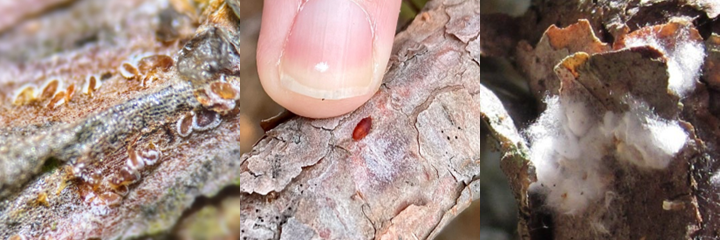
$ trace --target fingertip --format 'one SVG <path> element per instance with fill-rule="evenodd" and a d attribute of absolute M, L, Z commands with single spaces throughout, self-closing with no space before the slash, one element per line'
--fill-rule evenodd
<path fill-rule="evenodd" d="M 283 0 L 281 1 L 266 1 L 257 54 L 259 75 L 264 89 L 272 99 L 282 106 L 298 115 L 313 118 L 324 118 L 338 116 L 355 110 L 373 96 L 380 86 L 391 50 L 401 0 L 385 1 L 319 0 L 311 0 L 303 3 L 302 0 Z"/>
<path fill-rule="evenodd" d="M 292 112 L 300 116 L 319 119 L 339 116 L 350 112 L 360 107 L 374 95 L 374 91 L 364 95 L 336 100 L 309 97 L 309 96 L 292 91 L 280 86 L 271 87 L 265 86 L 266 82 L 262 82 L 266 93 L 277 103 Z"/>

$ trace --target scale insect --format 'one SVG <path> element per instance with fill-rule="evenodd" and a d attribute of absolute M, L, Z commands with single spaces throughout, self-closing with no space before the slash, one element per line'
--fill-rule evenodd
<path fill-rule="evenodd" d="M 372 119 L 371 117 L 368 117 L 364 118 L 358 123 L 353 132 L 352 137 L 355 141 L 358 141 L 364 138 L 370 131 L 372 127 Z"/>

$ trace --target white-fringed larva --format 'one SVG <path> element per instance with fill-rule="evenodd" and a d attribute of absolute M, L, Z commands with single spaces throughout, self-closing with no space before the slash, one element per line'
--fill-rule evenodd
<path fill-rule="evenodd" d="M 186 114 L 185 114 L 181 117 L 178 120 L 176 124 L 176 130 L 178 134 L 182 137 L 186 137 L 190 135 L 191 134 L 193 129 L 192 126 L 193 122 L 194 112 L 190 112 Z"/>

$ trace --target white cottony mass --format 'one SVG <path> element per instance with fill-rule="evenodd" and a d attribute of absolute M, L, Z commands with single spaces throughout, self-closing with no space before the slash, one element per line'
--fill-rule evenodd
<path fill-rule="evenodd" d="M 659 37 L 660 33 L 654 34 L 645 34 L 629 37 L 625 40 L 625 47 L 651 46 L 663 53 L 667 59 L 669 82 L 668 88 L 679 96 L 683 97 L 693 90 L 698 79 L 701 73 L 701 69 L 705 56 L 705 50 L 703 42 L 692 40 L 692 32 L 689 24 L 687 24 L 677 30 L 678 34 L 674 35 L 671 42 L 667 36 Z M 677 21 L 683 22 L 681 19 Z"/>
<path fill-rule="evenodd" d="M 531 144 L 530 159 L 536 167 L 537 181 L 531 185 L 531 191 L 537 191 L 546 195 L 546 204 L 560 213 L 569 214 L 580 214 L 588 205 L 600 199 L 608 193 L 607 187 L 613 180 L 612 174 L 606 171 L 606 157 L 613 157 L 619 161 L 626 162 L 645 169 L 665 169 L 676 155 L 686 144 L 688 136 L 678 122 L 662 119 L 656 115 L 643 103 L 628 99 L 629 110 L 622 113 L 606 112 L 593 116 L 585 103 L 554 96 L 546 99 L 547 108 L 535 123 L 528 128 L 527 133 Z"/>

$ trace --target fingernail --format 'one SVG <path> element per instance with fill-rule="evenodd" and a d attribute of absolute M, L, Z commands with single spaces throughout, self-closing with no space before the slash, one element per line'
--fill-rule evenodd
<path fill-rule="evenodd" d="M 314 98 L 331 100 L 348 98 L 363 95 L 376 90 L 373 77 L 374 68 L 373 57 L 373 33 L 369 17 L 361 7 L 350 0 L 313 0 L 307 2 L 301 7 L 290 32 L 279 65 L 279 75 L 282 85 L 289 90 Z"/>

